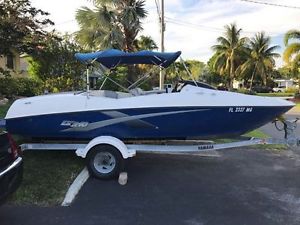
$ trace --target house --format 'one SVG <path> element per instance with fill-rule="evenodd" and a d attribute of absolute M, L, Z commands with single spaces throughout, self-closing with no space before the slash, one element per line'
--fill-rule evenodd
<path fill-rule="evenodd" d="M 24 55 L 20 55 L 18 52 L 14 51 L 11 51 L 11 53 L 3 56 L 4 55 L 0 56 L 0 68 L 5 69 L 3 70 L 8 70 L 10 71 L 12 76 L 19 76 L 17 77 L 24 76 L 28 76 L 27 67 L 28 69 L 28 64 L 26 58 L 28 56 Z"/>
<path fill-rule="evenodd" d="M 244 88 L 244 81 L 242 80 L 243 81 L 233 80 L 233 88 L 235 89 L 239 89 Z"/>
<path fill-rule="evenodd" d="M 290 88 L 292 89 L 299 88 L 299 85 L 297 85 L 297 81 L 292 79 L 289 80 L 285 79 L 276 79 L 273 81 L 277 84 L 276 85 L 273 89 L 274 92 L 284 92 L 288 90 Z"/>
<path fill-rule="evenodd" d="M 296 87 L 296 82 L 292 79 L 289 80 L 285 79 L 275 79 L 274 81 L 277 85 L 277 87 L 287 88 L 291 88 Z"/>

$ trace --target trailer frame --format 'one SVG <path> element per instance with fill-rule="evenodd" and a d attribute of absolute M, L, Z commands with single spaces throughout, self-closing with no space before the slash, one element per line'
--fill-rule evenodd
<path fill-rule="evenodd" d="M 242 147 L 256 145 L 263 145 L 278 144 L 287 145 L 294 148 L 300 146 L 300 139 L 295 136 L 294 131 L 297 125 L 297 119 L 293 121 L 279 119 L 274 122 L 276 127 L 279 131 L 277 124 L 279 122 L 283 123 L 284 139 L 268 138 L 250 138 L 246 140 L 241 140 L 224 143 L 214 143 L 213 141 L 201 140 L 170 140 L 142 141 L 141 140 L 135 141 L 125 142 L 113 136 L 99 136 L 86 143 L 25 143 L 20 145 L 22 151 L 31 150 L 71 150 L 76 152 L 76 155 L 87 159 L 87 166 L 92 175 L 104 179 L 108 179 L 114 177 L 122 170 L 123 170 L 124 160 L 133 157 L 138 153 L 149 153 L 172 154 L 195 154 L 203 152 L 207 152 L 232 148 Z M 105 169 L 107 169 L 108 173 L 104 173 Z"/>

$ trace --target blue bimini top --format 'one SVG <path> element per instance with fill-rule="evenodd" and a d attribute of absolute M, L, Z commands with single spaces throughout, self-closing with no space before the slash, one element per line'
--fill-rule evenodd
<path fill-rule="evenodd" d="M 132 52 L 126 52 L 115 49 L 105 50 L 96 52 L 88 53 L 76 53 L 75 55 L 76 59 L 80 61 L 85 63 L 89 63 L 94 60 L 100 63 L 109 69 L 117 66 L 120 64 L 150 64 L 160 66 L 166 68 L 175 61 L 181 55 L 181 51 L 161 53 L 161 52 L 146 51 Z"/>

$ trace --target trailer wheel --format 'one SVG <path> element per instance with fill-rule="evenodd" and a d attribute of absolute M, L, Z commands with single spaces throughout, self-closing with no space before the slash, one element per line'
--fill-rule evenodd
<path fill-rule="evenodd" d="M 99 179 L 110 179 L 114 178 L 120 173 L 124 166 L 124 160 L 121 154 L 118 149 L 110 145 L 99 145 L 94 147 L 90 150 L 90 151 L 87 157 L 87 165 L 88 169 L 92 176 L 93 176 Z"/>

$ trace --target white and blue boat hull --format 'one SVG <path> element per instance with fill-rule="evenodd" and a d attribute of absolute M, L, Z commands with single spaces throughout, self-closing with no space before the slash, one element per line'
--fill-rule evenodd
<path fill-rule="evenodd" d="M 22 99 L 15 101 L 8 111 L 5 119 L 7 132 L 28 137 L 46 139 L 68 139 L 81 140 L 92 139 L 99 136 L 106 135 L 113 136 L 123 140 L 128 139 L 187 139 L 238 136 L 266 124 L 287 111 L 295 105 L 290 102 L 282 99 L 254 96 L 208 89 L 190 85 L 186 85 L 180 92 L 174 93 L 155 94 L 134 96 L 130 96 L 123 93 L 115 93 L 104 91 L 89 94 L 85 93 L 76 94 L 72 93 L 55 94 Z"/>
<path fill-rule="evenodd" d="M 282 107 L 271 106 L 265 107 L 241 106 L 239 107 L 232 106 L 228 107 L 171 107 L 149 108 L 124 109 L 108 110 L 98 110 L 40 115 L 8 119 L 6 121 L 6 129 L 11 133 L 29 137 L 52 139 L 92 139 L 99 136 L 106 135 L 113 136 L 122 139 L 190 139 L 199 138 L 204 139 L 218 137 L 238 136 L 257 128 L 267 123 L 291 108 L 290 106 Z"/>

